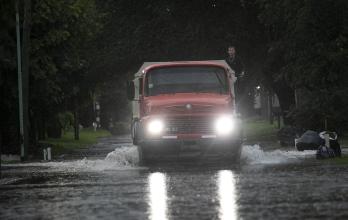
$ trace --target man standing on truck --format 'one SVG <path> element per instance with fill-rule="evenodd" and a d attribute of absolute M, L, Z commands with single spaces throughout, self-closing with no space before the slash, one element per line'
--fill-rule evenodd
<path fill-rule="evenodd" d="M 244 65 L 242 61 L 239 56 L 236 55 L 236 51 L 235 46 L 229 46 L 227 50 L 227 55 L 226 61 L 231 68 L 235 73 L 235 75 L 237 78 L 237 80 L 235 84 L 235 88 L 236 100 L 237 107 L 239 112 L 241 111 L 241 107 L 242 99 L 244 91 L 243 84 L 244 84 L 242 79 L 244 75 Z"/>
<path fill-rule="evenodd" d="M 227 55 L 226 61 L 229 65 L 235 72 L 235 76 L 239 79 L 244 76 L 244 66 L 242 60 L 236 54 L 236 50 L 234 46 L 229 46 L 227 51 L 228 57 Z"/>

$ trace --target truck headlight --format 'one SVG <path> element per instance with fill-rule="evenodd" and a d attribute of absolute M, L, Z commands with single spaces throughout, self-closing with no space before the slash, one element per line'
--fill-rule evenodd
<path fill-rule="evenodd" d="M 163 121 L 162 121 L 158 119 L 153 119 L 155 120 L 150 121 L 147 126 L 147 130 L 150 134 L 154 135 L 158 135 L 159 134 L 163 131 L 164 127 L 164 125 Z"/>
<path fill-rule="evenodd" d="M 217 135 L 224 136 L 232 133 L 235 128 L 236 123 L 233 117 L 234 116 L 227 115 L 223 115 L 216 119 L 215 124 L 215 128 Z"/>

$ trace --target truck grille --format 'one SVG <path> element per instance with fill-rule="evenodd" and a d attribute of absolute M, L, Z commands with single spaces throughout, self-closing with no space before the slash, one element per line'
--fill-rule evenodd
<path fill-rule="evenodd" d="M 179 105 L 166 107 L 165 111 L 167 112 L 165 113 L 188 113 L 186 112 L 202 113 L 213 112 L 216 107 L 215 107 L 211 105 L 202 105 L 192 104 L 190 109 L 187 108 L 186 105 Z"/>
<path fill-rule="evenodd" d="M 213 120 L 209 118 L 195 117 L 184 117 L 180 118 L 168 118 L 166 121 L 166 134 L 210 134 L 214 133 L 213 124 Z"/>

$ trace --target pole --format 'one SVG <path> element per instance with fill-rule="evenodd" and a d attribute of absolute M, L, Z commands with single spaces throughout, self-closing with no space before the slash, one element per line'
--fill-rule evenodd
<path fill-rule="evenodd" d="M 30 43 L 31 21 L 31 0 L 24 0 L 24 10 L 23 25 L 22 48 L 22 87 L 23 109 L 23 125 L 24 133 L 23 131 L 24 151 L 22 161 L 27 159 L 29 146 L 29 129 L 30 125 L 29 120 L 29 77 L 30 55 Z"/>
<path fill-rule="evenodd" d="M 20 135 L 19 140 L 20 138 L 21 152 L 21 159 L 24 159 L 26 156 L 26 151 L 24 143 L 24 133 L 23 106 L 23 93 L 22 80 L 22 76 L 21 49 L 21 43 L 19 19 L 18 5 L 18 1 L 16 1 L 16 25 L 17 55 L 17 60 L 18 80 L 18 87 L 19 113 L 20 131 Z"/>
<path fill-rule="evenodd" d="M 0 180 L 2 177 L 2 171 L 1 164 L 2 150 L 2 132 L 0 129 Z"/>

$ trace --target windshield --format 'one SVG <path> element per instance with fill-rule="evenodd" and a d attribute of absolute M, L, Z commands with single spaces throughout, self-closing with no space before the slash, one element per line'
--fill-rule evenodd
<path fill-rule="evenodd" d="M 226 94 L 228 91 L 228 87 L 226 73 L 224 69 L 219 67 L 203 66 L 197 67 L 194 66 L 190 67 L 174 67 L 158 68 L 151 70 L 147 73 L 146 78 L 145 94 L 148 96 L 153 96 L 162 94 L 179 93 L 213 93 Z"/>

